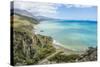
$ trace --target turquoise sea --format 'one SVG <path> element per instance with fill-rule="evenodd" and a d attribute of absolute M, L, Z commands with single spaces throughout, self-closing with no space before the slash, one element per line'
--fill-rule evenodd
<path fill-rule="evenodd" d="M 51 21 L 47 20 L 49 21 L 44 21 L 40 22 L 37 26 L 36 24 L 35 30 L 36 28 L 36 33 L 48 36 L 50 36 L 55 40 L 63 45 L 67 48 L 74 50 L 80 51 L 80 50 L 82 51 L 86 49 L 91 46 L 94 47 L 98 46 L 97 45 L 97 22 L 95 21 Z"/>

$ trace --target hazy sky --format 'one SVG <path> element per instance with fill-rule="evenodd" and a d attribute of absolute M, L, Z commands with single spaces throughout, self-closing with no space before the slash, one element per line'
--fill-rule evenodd
<path fill-rule="evenodd" d="M 97 18 L 97 7 L 96 6 L 84 5 L 85 6 L 81 5 L 69 4 L 61 4 L 47 3 L 33 2 L 14 1 L 14 8 L 25 10 L 26 10 L 30 12 L 35 16 L 42 16 L 56 18 L 64 19 L 69 20 L 69 19 L 74 20 L 96 20 Z"/>

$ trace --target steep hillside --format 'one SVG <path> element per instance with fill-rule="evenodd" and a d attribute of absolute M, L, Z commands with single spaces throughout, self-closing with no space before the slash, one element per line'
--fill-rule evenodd
<path fill-rule="evenodd" d="M 27 17 L 16 14 L 12 16 L 13 18 L 13 22 L 11 22 L 11 27 L 13 28 L 12 33 L 13 31 L 13 44 L 11 44 L 13 48 L 13 58 L 14 64 L 12 65 L 22 65 L 37 64 L 38 62 L 38 61 L 46 57 L 52 53 L 55 52 L 55 49 L 52 45 L 52 38 L 47 36 L 43 36 L 38 34 L 35 34 L 33 30 L 34 30 L 34 24 L 35 26 L 38 22 L 36 20 L 28 18 Z"/>

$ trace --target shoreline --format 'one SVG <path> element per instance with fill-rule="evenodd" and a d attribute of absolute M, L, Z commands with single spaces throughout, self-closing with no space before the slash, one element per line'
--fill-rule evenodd
<path fill-rule="evenodd" d="M 67 48 L 63 45 L 55 40 L 53 40 L 53 46 L 57 49 L 59 50 L 63 50 L 65 52 L 63 53 L 74 54 L 81 54 L 85 52 L 86 51 L 76 51 L 69 48 Z"/>
<path fill-rule="evenodd" d="M 60 47 L 68 49 L 68 48 L 65 47 L 65 46 L 53 39 L 53 45 L 55 48 L 59 48 Z"/>

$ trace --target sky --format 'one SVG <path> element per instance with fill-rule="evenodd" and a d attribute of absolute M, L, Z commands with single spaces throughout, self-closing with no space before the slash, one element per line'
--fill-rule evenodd
<path fill-rule="evenodd" d="M 96 6 L 86 5 L 72 4 L 64 4 L 50 3 L 36 2 L 32 2 L 28 1 L 30 2 L 22 1 L 14 1 L 14 8 L 15 8 L 28 11 L 29 12 L 33 14 L 31 15 L 38 16 L 36 17 L 41 16 L 52 18 L 60 19 L 73 20 L 97 20 L 97 7 Z"/>

